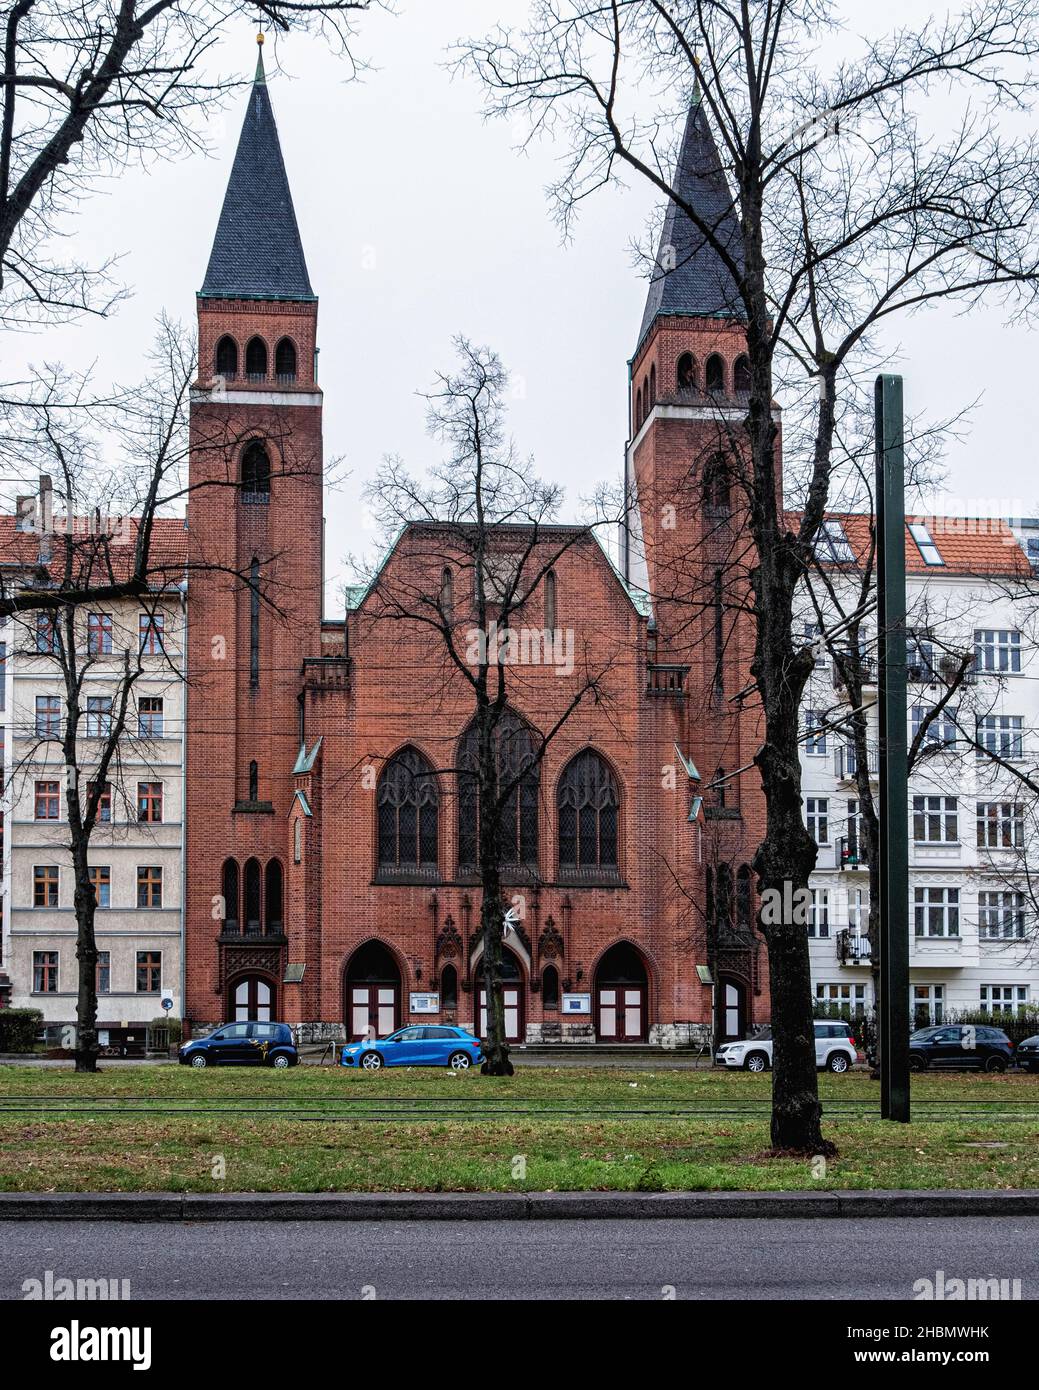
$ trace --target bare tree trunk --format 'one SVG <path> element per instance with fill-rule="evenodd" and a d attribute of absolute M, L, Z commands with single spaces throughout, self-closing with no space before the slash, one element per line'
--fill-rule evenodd
<path fill-rule="evenodd" d="M 88 839 L 81 832 L 75 835 L 72 851 L 75 886 L 74 903 L 77 926 L 77 940 L 76 955 L 78 964 L 77 1030 L 75 1056 L 75 1072 L 97 1072 L 98 1044 L 97 1021 L 97 970 L 98 952 L 94 928 L 95 908 L 94 890 L 90 879 L 87 853 Z"/>

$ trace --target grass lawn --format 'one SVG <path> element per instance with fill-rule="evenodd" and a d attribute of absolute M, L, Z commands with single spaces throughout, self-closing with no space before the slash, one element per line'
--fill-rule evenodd
<path fill-rule="evenodd" d="M 90 1078 L 50 1069 L 0 1066 L 0 1191 L 252 1191 L 640 1189 L 644 1190 L 1039 1187 L 1039 1077 L 954 1074 L 913 1079 L 914 1124 L 883 1124 L 878 1117 L 879 1089 L 864 1073 L 820 1077 L 827 1131 L 841 1151 L 820 1177 L 809 1162 L 767 1157 L 769 1077 L 737 1073 L 522 1067 L 512 1079 L 493 1079 L 429 1069 L 362 1073 L 306 1066 L 286 1072 L 235 1068 L 198 1074 L 185 1068 L 118 1066 Z"/>

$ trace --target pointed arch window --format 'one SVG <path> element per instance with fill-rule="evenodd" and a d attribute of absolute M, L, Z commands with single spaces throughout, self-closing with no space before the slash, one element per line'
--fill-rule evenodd
<path fill-rule="evenodd" d="M 676 386 L 679 394 L 687 394 L 695 391 L 697 383 L 696 362 L 692 353 L 686 352 L 679 356 L 676 366 Z"/>
<path fill-rule="evenodd" d="M 283 929 L 283 915 L 282 868 L 279 860 L 273 859 L 267 862 L 265 874 L 265 892 L 264 897 L 265 929 L 267 934 L 280 934 Z"/>
<path fill-rule="evenodd" d="M 719 454 L 710 460 L 704 474 L 703 487 L 704 506 L 710 511 L 717 514 L 726 515 L 731 511 L 731 473 L 728 461 L 725 456 Z"/>
<path fill-rule="evenodd" d="M 506 871 L 529 877 L 538 867 L 538 845 L 539 766 L 536 755 L 536 734 L 513 710 L 505 710 L 499 718 L 494 733 L 499 792 L 503 799 L 500 821 L 500 863 Z M 458 755 L 458 855 L 460 873 L 471 874 L 476 872 L 480 826 L 478 733 L 474 722 L 462 737 Z"/>
<path fill-rule="evenodd" d="M 544 628 L 550 632 L 554 632 L 557 626 L 557 583 L 555 571 L 551 570 L 545 575 L 544 586 Z"/>
<path fill-rule="evenodd" d="M 224 916 L 223 931 L 230 934 L 236 934 L 239 929 L 239 867 L 236 860 L 230 858 L 224 861 L 222 880 L 222 889 Z"/>
<path fill-rule="evenodd" d="M 428 761 L 416 748 L 404 748 L 388 762 L 379 780 L 376 799 L 378 828 L 378 875 L 379 879 L 423 878 L 436 877 L 438 869 L 438 835 L 439 791 L 434 771 Z"/>
<path fill-rule="evenodd" d="M 733 372 L 734 392 L 739 393 L 749 393 L 751 389 L 751 369 L 749 358 L 745 355 L 740 355 L 735 362 Z"/>
<path fill-rule="evenodd" d="M 640 386 L 636 391 L 635 410 L 635 426 L 636 432 L 640 429 L 643 422 L 643 405 L 642 390 Z"/>
<path fill-rule="evenodd" d="M 742 864 L 737 871 L 736 896 L 736 923 L 738 928 L 745 932 L 749 932 L 751 927 L 753 912 L 752 873 L 748 864 Z"/>
<path fill-rule="evenodd" d="M 265 447 L 259 440 L 252 440 L 246 446 L 243 452 L 241 466 L 241 487 L 244 503 L 255 505 L 266 505 L 270 498 L 271 467 L 269 456 Z"/>
<path fill-rule="evenodd" d="M 258 859 L 252 858 L 246 862 L 244 870 L 244 917 L 246 934 L 259 935 L 261 930 L 261 869 Z"/>
<path fill-rule="evenodd" d="M 238 367 L 238 349 L 235 340 L 226 334 L 218 342 L 215 355 L 215 373 L 233 381 L 237 377 Z"/>
<path fill-rule="evenodd" d="M 542 1006 L 545 1011 L 555 1012 L 560 1008 L 559 988 L 559 976 L 557 968 L 551 965 L 545 967 L 542 973 Z"/>
<path fill-rule="evenodd" d="M 715 394 L 724 393 L 725 377 L 725 371 L 723 359 L 719 354 L 712 354 L 707 360 L 705 368 L 705 383 L 707 391 Z"/>
<path fill-rule="evenodd" d="M 440 1003 L 441 1011 L 453 1011 L 458 1009 L 458 980 L 456 967 L 452 965 L 446 965 L 441 972 Z"/>
<path fill-rule="evenodd" d="M 446 566 L 442 569 L 440 591 L 440 604 L 441 616 L 449 622 L 452 618 L 454 605 L 454 590 L 453 573 L 450 567 Z"/>
<path fill-rule="evenodd" d="M 247 379 L 251 381 L 266 381 L 268 365 L 268 353 L 266 344 L 260 337 L 253 337 L 246 345 L 245 366 Z"/>
<path fill-rule="evenodd" d="M 297 373 L 297 357 L 296 348 L 292 340 L 284 336 L 276 345 L 275 354 L 275 375 L 278 382 L 287 383 L 295 382 Z"/>
<path fill-rule="evenodd" d="M 619 794 L 616 779 L 605 761 L 589 748 L 573 758 L 562 774 L 557 791 L 559 867 L 561 877 L 617 877 Z"/>
<path fill-rule="evenodd" d="M 655 363 L 651 367 L 649 379 L 649 403 L 651 408 L 656 402 L 657 394 L 656 368 Z"/>

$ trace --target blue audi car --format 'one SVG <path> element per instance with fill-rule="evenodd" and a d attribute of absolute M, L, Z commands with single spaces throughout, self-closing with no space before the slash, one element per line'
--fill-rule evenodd
<path fill-rule="evenodd" d="M 406 1026 L 383 1039 L 361 1041 L 343 1046 L 340 1061 L 342 1066 L 376 1070 L 386 1066 L 446 1066 L 456 1071 L 464 1071 L 481 1061 L 481 1041 L 462 1027 L 442 1025 Z"/>

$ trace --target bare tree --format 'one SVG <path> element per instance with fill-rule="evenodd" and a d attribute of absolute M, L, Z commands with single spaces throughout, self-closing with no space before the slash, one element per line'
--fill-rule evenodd
<path fill-rule="evenodd" d="M 750 374 L 745 422 L 749 531 L 755 553 L 751 578 L 757 638 L 752 670 L 763 712 L 764 738 L 757 755 L 768 819 L 755 864 L 761 890 L 805 889 L 817 852 L 802 819 L 797 713 L 813 657 L 791 633 L 792 605 L 831 495 L 835 438 L 844 397 L 880 326 L 940 298 L 968 306 L 991 294 L 1027 309 L 1033 302 L 1036 279 L 1037 156 L 1033 143 L 1000 134 L 997 105 L 1026 106 L 1034 90 L 1028 66 L 1038 50 L 1036 6 L 1016 0 L 978 0 L 955 16 L 859 45 L 828 77 L 818 70 L 817 49 L 838 23 L 831 0 L 798 0 L 766 5 L 743 0 L 532 0 L 529 25 L 464 43 L 458 57 L 484 79 L 492 114 L 528 113 L 534 130 L 567 137 L 573 154 L 553 191 L 562 223 L 568 230 L 583 199 L 623 170 L 632 171 L 675 205 L 718 259 L 735 287 L 730 313 L 745 322 Z M 828 1153 L 821 1129 L 813 1039 L 809 960 L 803 925 L 767 926 L 775 1039 L 772 1139 L 776 1149 Z M 659 136 L 678 116 L 675 97 L 697 89 L 721 145 L 741 234 L 739 248 L 677 186 Z M 920 114 L 937 89 L 964 94 L 963 119 L 947 139 L 925 135 Z M 787 488 L 799 492 L 796 527 L 785 516 L 774 394 L 790 393 L 784 428 Z"/>
<path fill-rule="evenodd" d="M 588 526 L 558 524 L 562 489 L 536 478 L 530 460 L 519 456 L 505 430 L 504 403 L 508 377 L 496 353 L 458 338 L 458 368 L 438 375 L 428 401 L 428 432 L 447 449 L 427 483 L 414 479 L 397 460 L 389 460 L 366 494 L 385 532 L 403 535 L 391 561 L 368 572 L 370 589 L 361 620 L 419 633 L 428 655 L 422 671 L 429 698 L 446 694 L 469 727 L 458 757 L 442 768 L 471 814 L 476 836 L 463 852 L 482 889 L 480 916 L 487 1012 L 484 1072 L 495 1076 L 513 1073 L 506 1036 L 502 974 L 502 936 L 515 927 L 506 920 L 505 885 L 534 886 L 537 870 L 536 834 L 538 772 L 548 749 L 580 706 L 593 704 L 609 719 L 609 673 L 617 657 L 588 642 L 583 651 L 564 651 L 565 681 L 549 671 L 567 635 L 556 628 L 547 588 L 565 555 L 598 547 Z M 548 727 L 538 729 L 521 716 L 525 692 L 544 691 L 550 682 L 554 691 Z"/>

